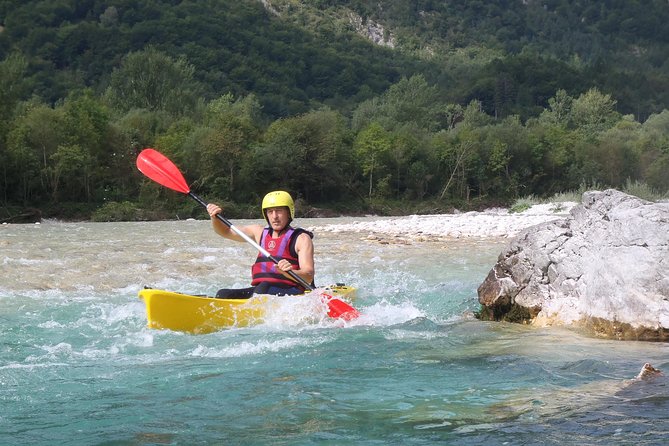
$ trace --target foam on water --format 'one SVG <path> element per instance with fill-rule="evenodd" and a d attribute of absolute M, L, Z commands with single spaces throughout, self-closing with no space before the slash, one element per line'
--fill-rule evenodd
<path fill-rule="evenodd" d="M 195 357 L 220 358 L 247 356 L 261 356 L 270 353 L 292 350 L 299 348 L 310 348 L 326 342 L 324 338 L 312 338 L 308 339 L 298 338 L 283 338 L 278 340 L 272 340 L 262 339 L 256 342 L 241 342 L 229 347 L 215 347 L 199 345 L 192 350 L 189 354 Z"/>
<path fill-rule="evenodd" d="M 385 300 L 382 300 L 362 309 L 362 316 L 359 323 L 378 326 L 392 326 L 404 323 L 418 318 L 425 317 L 425 313 L 416 307 L 412 302 L 406 301 L 396 304 L 392 304 Z"/>

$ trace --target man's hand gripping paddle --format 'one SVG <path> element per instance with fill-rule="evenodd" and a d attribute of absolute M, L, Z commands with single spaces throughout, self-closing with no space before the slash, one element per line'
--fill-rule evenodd
<path fill-rule="evenodd" d="M 207 204 L 199 197 L 191 191 L 182 174 L 172 161 L 156 150 L 147 147 L 139 154 L 136 162 L 137 168 L 146 176 L 152 180 L 166 187 L 189 196 L 206 208 Z M 328 316 L 345 320 L 351 320 L 357 318 L 360 314 L 357 310 L 342 300 L 327 294 L 322 294 L 328 305 Z M 220 214 L 215 217 L 276 264 L 280 261 L 268 252 L 254 240 L 248 236 Z M 307 290 L 312 292 L 314 288 L 293 271 L 287 271 L 291 278 Z"/>

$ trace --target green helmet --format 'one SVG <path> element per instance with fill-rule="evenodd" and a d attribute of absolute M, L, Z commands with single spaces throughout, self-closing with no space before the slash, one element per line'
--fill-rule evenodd
<path fill-rule="evenodd" d="M 266 209 L 276 207 L 282 207 L 284 206 L 289 208 L 291 222 L 294 218 L 295 211 L 294 202 L 290 194 L 284 191 L 273 191 L 266 194 L 262 202 L 262 210 L 263 218 L 269 223 L 266 213 Z"/>

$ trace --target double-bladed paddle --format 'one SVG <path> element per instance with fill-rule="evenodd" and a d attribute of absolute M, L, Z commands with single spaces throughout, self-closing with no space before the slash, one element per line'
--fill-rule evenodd
<path fill-rule="evenodd" d="M 156 150 L 148 148 L 141 151 L 136 162 L 137 168 L 146 176 L 152 180 L 166 187 L 189 196 L 206 208 L 207 203 L 191 191 L 183 175 L 173 162 Z M 356 318 L 360 315 L 357 310 L 345 302 L 330 295 L 323 294 L 327 301 L 329 311 L 328 315 L 333 318 L 341 318 L 345 320 L 350 320 Z M 215 217 L 276 264 L 281 260 L 273 256 L 255 241 L 219 213 Z M 287 272 L 293 280 L 309 291 L 316 289 L 291 270 Z"/>

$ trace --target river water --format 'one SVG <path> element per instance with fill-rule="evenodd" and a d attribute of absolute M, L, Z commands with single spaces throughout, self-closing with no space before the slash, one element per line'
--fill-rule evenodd
<path fill-rule="evenodd" d="M 669 346 L 661 343 L 620 342 L 588 338 L 572 331 L 477 321 L 471 314 L 478 309 L 476 290 L 506 242 L 499 239 L 464 239 L 409 243 L 367 239 L 365 233 L 317 231 L 324 225 L 353 221 L 349 219 L 300 220 L 301 225 L 315 229 L 318 284 L 344 282 L 360 289 L 355 305 L 364 315 L 352 323 L 335 322 L 322 315 L 303 315 L 298 308 L 255 327 L 231 329 L 201 336 L 146 328 L 145 308 L 136 293 L 145 285 L 194 294 L 212 294 L 220 287 L 246 286 L 254 250 L 246 244 L 229 242 L 213 234 L 208 221 L 124 223 L 59 223 L 0 226 L 0 445 L 320 445 L 661 444 L 669 439 L 669 389 L 666 375 L 649 382 L 631 381 L 645 361 L 669 372 Z"/>

